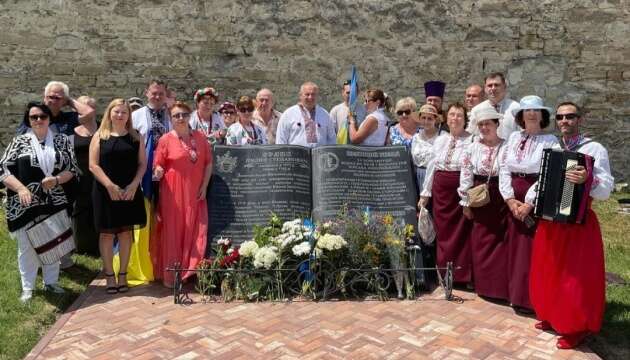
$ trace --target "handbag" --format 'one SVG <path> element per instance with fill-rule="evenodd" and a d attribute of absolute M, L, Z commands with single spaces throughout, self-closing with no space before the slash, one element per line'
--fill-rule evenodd
<path fill-rule="evenodd" d="M 420 207 L 418 217 L 418 231 L 420 236 L 422 240 L 426 245 L 430 245 L 434 242 L 436 234 L 433 222 L 430 215 L 428 211 L 425 207 Z"/>
<path fill-rule="evenodd" d="M 475 208 L 484 206 L 490 202 L 490 196 L 489 192 L 488 185 L 490 181 L 492 172 L 492 168 L 491 168 L 487 181 L 484 183 L 471 188 L 467 190 L 469 202 L 468 206 Z M 502 143 L 497 150 L 497 153 L 494 160 L 493 167 L 497 160 Z"/>
<path fill-rule="evenodd" d="M 61 258 L 75 249 L 75 245 L 71 225 L 71 221 L 67 214 L 66 209 L 35 222 L 25 230 L 27 236 L 30 242 L 42 263 L 48 265 L 53 264 L 61 259 Z"/>

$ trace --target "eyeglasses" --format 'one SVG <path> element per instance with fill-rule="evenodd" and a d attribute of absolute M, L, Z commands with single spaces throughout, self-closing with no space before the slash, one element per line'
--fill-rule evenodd
<path fill-rule="evenodd" d="M 252 107 L 241 107 L 243 108 L 238 108 L 238 111 L 242 113 L 250 113 L 254 111 L 254 108 Z"/>
<path fill-rule="evenodd" d="M 221 114 L 226 115 L 233 115 L 236 113 L 232 111 L 224 111 L 222 112 L 221 113 Z"/>
<path fill-rule="evenodd" d="M 48 120 L 49 118 L 50 117 L 46 114 L 37 114 L 35 115 L 29 115 L 29 120 L 33 121 L 44 120 Z"/>
<path fill-rule="evenodd" d="M 412 111 L 408 109 L 406 110 L 402 110 L 396 111 L 396 113 L 398 116 L 409 115 L 410 115 Z"/>
<path fill-rule="evenodd" d="M 185 119 L 189 118 L 191 114 L 187 112 L 178 112 L 180 113 L 171 114 L 172 118 L 177 119 Z"/>
<path fill-rule="evenodd" d="M 568 114 L 556 114 L 555 119 L 559 121 L 565 119 L 570 120 L 574 120 L 578 118 L 579 116 L 578 114 L 574 113 L 570 113 Z"/>
<path fill-rule="evenodd" d="M 47 95 L 46 98 L 52 100 L 59 100 L 63 99 L 63 97 L 55 95 Z"/>

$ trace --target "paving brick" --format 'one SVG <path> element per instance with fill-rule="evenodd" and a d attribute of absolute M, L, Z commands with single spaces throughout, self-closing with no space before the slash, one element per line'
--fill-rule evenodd
<path fill-rule="evenodd" d="M 197 303 L 187 306 L 173 304 L 171 293 L 157 284 L 134 288 L 124 296 L 107 296 L 104 292 L 104 282 L 97 280 L 89 287 L 83 302 L 61 317 L 59 321 L 26 359 L 183 359 L 293 359 L 297 358 L 310 359 L 469 359 L 597 359 L 586 346 L 574 351 L 561 351 L 555 348 L 556 336 L 550 333 L 542 333 L 534 329 L 534 319 L 517 315 L 508 307 L 485 301 L 468 292 L 454 292 L 463 302 L 449 302 L 442 299 L 440 289 L 413 301 L 338 301 L 275 303 Z M 196 302 L 200 296 L 191 295 Z"/>

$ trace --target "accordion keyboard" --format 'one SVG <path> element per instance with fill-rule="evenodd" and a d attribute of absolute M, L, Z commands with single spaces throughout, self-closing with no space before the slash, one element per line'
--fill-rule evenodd
<path fill-rule="evenodd" d="M 564 182 L 560 204 L 559 213 L 563 215 L 567 216 L 571 214 L 571 207 L 573 200 L 574 184 L 571 182 L 565 179 Z M 578 164 L 578 160 L 570 159 L 566 163 L 566 170 L 571 170 L 575 169 Z"/>

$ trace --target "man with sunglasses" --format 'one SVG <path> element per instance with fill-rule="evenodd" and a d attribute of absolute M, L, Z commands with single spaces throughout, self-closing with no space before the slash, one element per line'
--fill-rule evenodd
<path fill-rule="evenodd" d="M 89 121 L 94 114 L 95 110 L 88 105 L 80 103 L 69 96 L 69 88 L 67 84 L 57 81 L 51 81 L 46 86 L 44 92 L 44 97 L 43 101 L 50 109 L 52 113 L 49 128 L 54 132 L 64 134 L 70 137 L 74 136 L 74 128 Z M 23 134 L 29 129 L 21 123 L 17 130 L 17 134 Z M 70 107 L 76 111 L 65 112 L 61 110 L 66 106 Z"/>
<path fill-rule="evenodd" d="M 564 102 L 558 105 L 556 112 L 556 124 L 561 134 L 560 146 L 568 151 L 575 151 L 592 156 L 593 160 L 592 170 L 579 166 L 573 170 L 566 170 L 566 180 L 576 184 L 586 184 L 586 188 L 590 188 L 588 207 L 585 223 L 581 224 L 561 223 L 540 219 L 534 239 L 532 252 L 529 289 L 530 299 L 539 321 L 535 326 L 539 330 L 554 330 L 560 335 L 556 346 L 561 349 L 576 348 L 589 333 L 597 333 L 601 327 L 605 304 L 605 279 L 603 246 L 600 228 L 596 214 L 590 209 L 591 199 L 604 200 L 608 198 L 614 183 L 614 179 L 611 174 L 607 150 L 600 144 L 581 134 L 579 128 L 583 120 L 579 107 L 573 102 Z"/>
<path fill-rule="evenodd" d="M 274 109 L 275 104 L 272 91 L 264 87 L 263 89 L 259 90 L 256 96 L 255 103 L 256 108 L 253 114 L 252 119 L 253 122 L 265 130 L 267 138 L 268 144 L 275 144 L 276 133 L 279 120 L 282 113 Z"/>
<path fill-rule="evenodd" d="M 335 126 L 335 132 L 338 133 L 343 126 L 348 122 L 348 118 L 350 109 L 349 108 L 350 86 L 351 80 L 345 80 L 342 86 L 342 96 L 343 102 L 336 105 L 330 110 L 330 116 L 331 120 Z M 355 119 L 357 126 L 360 126 L 361 122 L 365 119 L 366 115 L 366 110 L 364 105 L 357 101 L 355 109 L 356 114 Z"/>
<path fill-rule="evenodd" d="M 319 92 L 318 86 L 312 82 L 306 82 L 300 87 L 299 100 L 298 104 L 290 107 L 282 114 L 279 121 L 276 138 L 276 144 L 286 144 L 299 145 L 312 148 L 321 145 L 336 144 L 336 137 L 334 124 L 331 121 L 327 111 L 317 104 L 317 100 Z"/>

